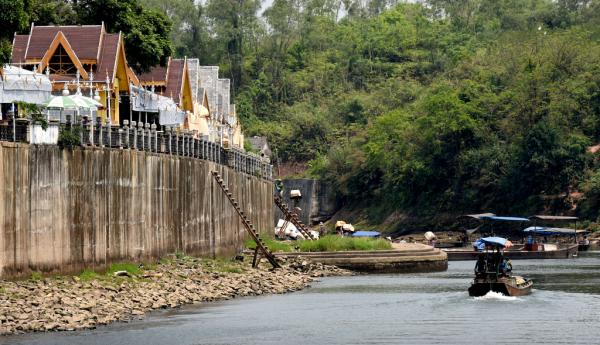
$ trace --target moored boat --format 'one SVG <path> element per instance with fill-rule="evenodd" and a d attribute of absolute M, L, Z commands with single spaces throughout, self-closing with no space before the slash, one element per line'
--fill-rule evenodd
<path fill-rule="evenodd" d="M 538 237 L 546 238 L 551 236 L 555 236 L 576 238 L 576 236 L 586 233 L 586 231 L 573 229 L 538 226 L 537 222 L 577 221 L 577 217 L 563 216 L 554 216 L 538 215 L 527 218 L 498 216 L 491 214 L 469 215 L 468 217 L 482 221 L 499 222 L 513 222 L 519 224 L 523 224 L 529 222 L 533 222 L 534 226 L 527 227 L 522 231 L 528 238 L 524 244 L 517 245 L 505 250 L 505 254 L 512 259 L 560 259 L 569 258 L 577 256 L 579 245 L 576 241 L 567 243 L 541 243 L 537 241 Z M 446 248 L 442 249 L 448 254 L 448 261 L 471 260 L 477 258 L 479 252 L 473 248 L 462 247 L 464 248 Z"/>
<path fill-rule="evenodd" d="M 579 244 L 574 243 L 554 245 L 556 244 L 540 246 L 536 247 L 540 250 L 533 251 L 531 250 L 525 250 L 523 245 L 505 251 L 505 254 L 512 259 L 560 259 L 571 258 L 577 256 Z M 474 260 L 478 255 L 480 253 L 472 248 L 466 248 L 443 248 L 442 250 L 447 253 L 449 261 Z"/>

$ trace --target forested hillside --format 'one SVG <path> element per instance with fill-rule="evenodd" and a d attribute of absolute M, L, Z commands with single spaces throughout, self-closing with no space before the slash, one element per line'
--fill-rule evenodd
<path fill-rule="evenodd" d="M 279 164 L 294 162 L 307 165 L 305 175 L 325 179 L 335 185 L 341 204 L 368 211 L 371 222 L 378 223 L 395 210 L 421 216 L 481 211 L 527 215 L 536 212 L 570 212 L 596 221 L 600 199 L 600 174 L 594 145 L 600 143 L 600 0 L 425 0 L 416 4 L 390 0 L 273 0 L 272 6 L 264 8 L 259 0 L 208 0 L 198 3 L 191 0 L 64 1 L 32 0 L 30 19 L 63 24 L 105 20 L 139 46 L 139 53 L 154 53 L 153 63 L 161 62 L 171 51 L 177 56 L 199 57 L 202 64 L 220 64 L 223 76 L 233 79 L 236 105 L 247 135 L 267 135 Z M 139 70 L 147 67 L 143 55 L 129 58 Z M 111 12 L 98 10 L 107 6 L 129 19 L 121 20 Z M 68 15 L 50 17 L 59 10 Z M 34 4 L 44 4 L 46 13 Z"/>

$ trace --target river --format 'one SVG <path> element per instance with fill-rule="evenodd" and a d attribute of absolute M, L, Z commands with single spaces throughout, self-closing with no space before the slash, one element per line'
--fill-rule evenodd
<path fill-rule="evenodd" d="M 534 279 L 535 289 L 531 295 L 523 297 L 488 296 L 481 298 L 470 298 L 467 293 L 474 262 L 450 262 L 448 271 L 437 273 L 395 275 L 370 275 L 347 277 L 326 278 L 303 291 L 291 294 L 238 299 L 224 302 L 205 304 L 152 313 L 143 320 L 115 324 L 88 331 L 30 334 L 0 338 L 0 344 L 80 344 L 84 345 L 107 344 L 161 345 L 168 344 L 242 344 L 246 345 L 263 344 L 305 345 L 310 344 L 550 344 L 600 344 L 600 252 L 588 252 L 575 259 L 513 261 L 514 272 Z"/>

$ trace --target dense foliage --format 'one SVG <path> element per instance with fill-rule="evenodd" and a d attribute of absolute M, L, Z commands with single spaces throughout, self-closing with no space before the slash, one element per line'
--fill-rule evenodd
<path fill-rule="evenodd" d="M 278 163 L 299 162 L 308 165 L 307 174 L 331 181 L 344 204 L 382 208 L 381 215 L 392 210 L 418 210 L 422 214 L 472 212 L 480 210 L 526 214 L 537 211 L 565 211 L 571 209 L 588 218 L 596 219 L 600 202 L 600 175 L 596 155 L 588 149 L 600 141 L 600 0 L 424 0 L 417 4 L 391 0 L 275 0 L 265 9 L 259 0 L 125 0 L 82 0 L 75 2 L 56 0 L 0 0 L 0 12 L 9 19 L 3 21 L 1 43 L 13 36 L 6 31 L 27 30 L 28 20 L 60 24 L 104 21 L 111 30 L 122 30 L 128 38 L 129 59 L 139 70 L 164 59 L 172 47 L 177 56 L 199 57 L 202 64 L 220 64 L 222 74 L 234 82 L 235 102 L 247 135 L 267 135 Z"/>
<path fill-rule="evenodd" d="M 0 63 L 10 62 L 10 55 L 12 40 L 15 33 L 28 33 L 32 21 L 36 25 L 65 25 L 80 24 L 97 25 L 103 22 L 108 32 L 122 32 L 127 46 L 128 61 L 133 68 L 139 72 L 146 71 L 151 67 L 159 64 L 164 65 L 172 52 L 170 37 L 172 23 L 164 13 L 153 9 L 143 7 L 138 0 L 80 0 L 76 1 L 60 0 L 0 0 Z"/>

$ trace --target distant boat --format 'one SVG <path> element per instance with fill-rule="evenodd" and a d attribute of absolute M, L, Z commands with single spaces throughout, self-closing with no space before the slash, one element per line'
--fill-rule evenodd
<path fill-rule="evenodd" d="M 511 276 L 512 266 L 509 261 L 503 256 L 503 250 L 512 246 L 511 242 L 504 238 L 498 237 L 486 237 L 480 239 L 476 242 L 478 247 L 482 246 L 484 248 L 482 252 L 478 252 L 478 258 L 475 270 L 475 277 L 471 285 L 468 290 L 470 296 L 478 297 L 486 295 L 490 291 L 501 293 L 507 296 L 521 296 L 530 294 L 533 286 L 533 281 L 519 276 Z"/>
<path fill-rule="evenodd" d="M 534 225 L 525 229 L 522 231 L 531 238 L 527 243 L 515 245 L 505 250 L 505 254 L 512 259 L 553 259 L 568 258 L 577 256 L 579 246 L 578 243 L 559 243 L 557 244 L 539 243 L 535 240 L 536 236 L 544 236 L 544 237 L 557 235 L 562 236 L 575 236 L 586 232 L 584 230 L 580 230 L 561 228 L 553 228 Z M 534 220 L 534 224 L 538 221 L 557 221 L 576 220 L 578 217 L 558 216 L 533 216 L 529 218 L 497 216 L 490 214 L 483 214 L 479 215 L 471 215 L 468 217 L 485 221 L 528 223 Z M 448 261 L 469 260 L 477 259 L 478 252 L 472 248 L 462 247 L 464 248 L 447 248 L 443 249 L 448 255 Z"/>

